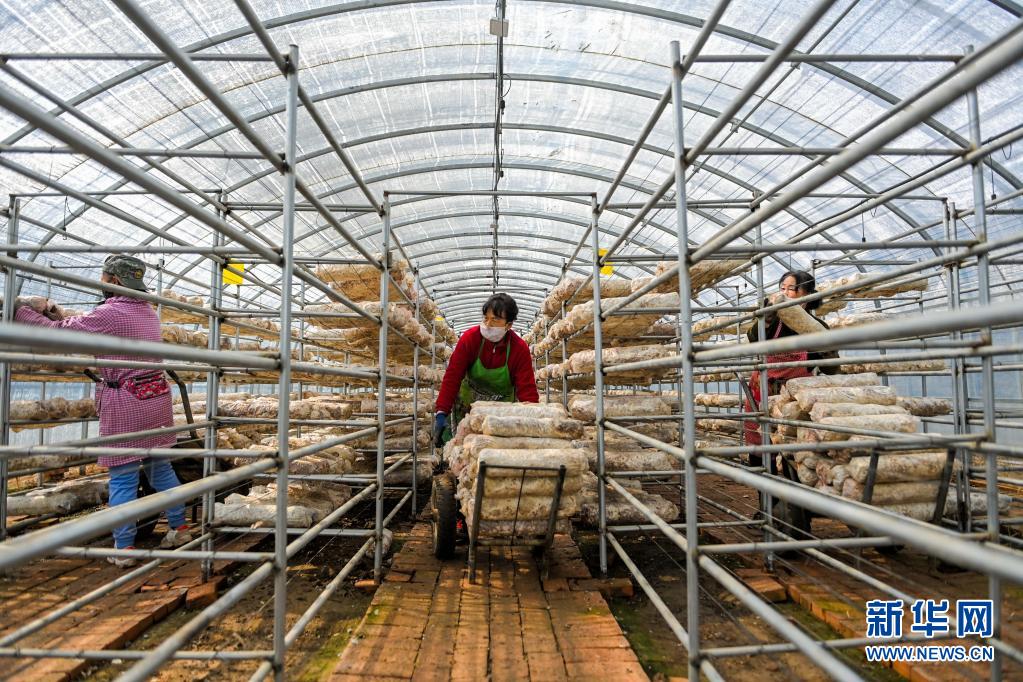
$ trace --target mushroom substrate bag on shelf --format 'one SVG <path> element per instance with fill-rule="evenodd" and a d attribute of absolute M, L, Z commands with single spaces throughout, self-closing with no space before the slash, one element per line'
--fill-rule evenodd
<path fill-rule="evenodd" d="M 52 488 L 44 488 L 31 491 L 24 495 L 8 495 L 7 500 L 7 512 L 13 516 L 35 516 L 45 514 L 68 514 L 86 508 L 103 504 L 107 499 L 108 480 L 75 480 L 60 484 Z"/>
<path fill-rule="evenodd" d="M 604 418 L 644 416 L 671 415 L 670 406 L 663 400 L 656 396 L 607 396 L 603 398 Z M 596 396 L 575 396 L 569 400 L 569 412 L 574 419 L 590 422 L 594 421 L 596 417 Z"/>
<path fill-rule="evenodd" d="M 636 524 L 648 524 L 649 520 L 642 512 L 615 490 L 607 486 L 605 505 L 606 520 L 609 525 Z M 628 490 L 630 494 L 665 522 L 672 522 L 679 516 L 679 507 L 662 496 L 639 489 L 640 490 Z M 599 503 L 597 490 L 583 494 L 580 509 L 580 520 L 584 525 L 595 527 L 599 525 Z"/>
<path fill-rule="evenodd" d="M 97 416 L 94 400 L 90 398 L 69 400 L 59 397 L 40 400 L 20 400 L 11 402 L 9 418 L 13 421 L 39 422 L 39 424 L 16 424 L 11 426 L 12 431 L 34 428 L 45 428 L 49 426 L 48 422 L 73 419 L 93 418 Z"/>
<path fill-rule="evenodd" d="M 940 485 L 940 481 L 934 480 L 927 481 L 882 483 L 875 483 L 873 488 L 870 503 L 878 505 L 933 501 L 936 500 Z M 846 498 L 856 500 L 862 500 L 865 492 L 865 484 L 851 478 L 847 478 L 842 482 L 841 495 Z"/>
<path fill-rule="evenodd" d="M 887 483 L 895 482 L 937 480 L 941 475 L 947 463 L 947 453 L 943 450 L 927 450 L 884 454 L 878 458 L 875 481 Z M 845 465 L 850 477 L 863 484 L 868 477 L 870 457 L 854 457 Z"/>
<path fill-rule="evenodd" d="M 803 411 L 809 412 L 816 403 L 855 403 L 885 405 L 896 405 L 896 393 L 890 386 L 865 386 L 814 388 L 799 389 L 794 392 L 790 386 L 788 390 L 796 400 Z"/>

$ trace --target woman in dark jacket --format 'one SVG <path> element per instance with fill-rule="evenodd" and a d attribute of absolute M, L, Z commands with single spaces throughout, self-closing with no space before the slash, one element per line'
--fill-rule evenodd
<path fill-rule="evenodd" d="M 834 374 L 839 370 L 836 365 L 818 367 L 808 366 L 768 368 L 767 373 L 768 395 L 777 395 L 788 379 L 809 376 L 815 373 Z M 816 281 L 810 273 L 798 270 L 785 272 L 779 280 L 780 294 L 789 299 L 801 298 L 816 292 Z M 810 517 L 806 510 L 780 502 L 772 512 L 786 524 L 808 533 L 810 529 Z M 837 351 L 821 352 L 798 351 L 765 356 L 768 363 L 793 362 L 809 360 L 820 360 L 839 357 Z M 782 338 L 799 334 L 782 322 L 774 312 L 765 317 L 765 330 L 767 339 Z M 748 413 L 759 410 L 761 381 L 759 372 L 753 372 L 750 381 L 750 391 L 757 406 L 747 400 L 744 407 Z M 760 425 L 753 420 L 744 422 L 744 442 L 748 445 L 760 445 L 762 441 Z M 822 304 L 819 300 L 803 303 L 802 307 L 810 314 Z M 763 457 L 758 454 L 749 454 L 751 466 L 763 466 Z M 759 341 L 758 329 L 755 324 L 747 334 L 749 342 Z M 779 302 L 777 294 L 766 301 L 764 306 Z M 823 321 L 815 317 L 824 328 L 829 328 Z"/>
<path fill-rule="evenodd" d="M 815 373 L 832 374 L 837 373 L 838 367 L 833 365 L 821 367 L 803 367 L 773 368 L 768 370 L 768 395 L 777 395 L 786 380 L 800 376 L 809 376 Z M 816 293 L 815 279 L 809 272 L 797 271 L 787 271 L 779 280 L 780 293 L 786 298 L 793 299 Z M 839 357 L 836 351 L 822 352 L 800 352 L 767 356 L 767 362 L 779 362 L 804 360 L 818 360 Z M 769 313 L 765 319 L 766 339 L 773 339 L 799 335 L 782 322 L 775 313 Z M 814 301 L 803 303 L 802 307 L 817 319 L 824 328 L 829 327 L 812 313 L 820 306 L 823 300 L 819 299 Z M 751 378 L 751 387 L 754 392 L 754 397 L 759 401 L 760 380 L 758 371 Z M 759 341 L 758 326 L 754 324 L 747 333 L 748 341 L 753 342 Z M 770 300 L 764 302 L 765 306 L 779 301 Z"/>

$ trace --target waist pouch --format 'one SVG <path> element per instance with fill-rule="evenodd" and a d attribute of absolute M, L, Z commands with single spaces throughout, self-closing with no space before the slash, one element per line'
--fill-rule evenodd
<path fill-rule="evenodd" d="M 154 371 L 144 373 L 122 381 L 120 387 L 127 391 L 138 400 L 146 400 L 168 394 L 171 390 L 165 375 L 162 371 Z"/>

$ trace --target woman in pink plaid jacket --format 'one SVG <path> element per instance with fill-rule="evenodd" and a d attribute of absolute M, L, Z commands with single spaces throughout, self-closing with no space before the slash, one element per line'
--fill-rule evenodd
<path fill-rule="evenodd" d="M 100 436 L 111 436 L 173 426 L 172 396 L 164 373 L 146 369 L 101 368 L 102 383 L 96 385 L 96 401 L 100 422 Z M 129 296 L 107 294 L 105 302 L 87 314 L 58 320 L 50 319 L 26 302 L 17 305 L 15 320 L 27 324 L 102 334 L 150 342 L 161 342 L 160 320 L 149 302 Z M 180 485 L 169 460 L 147 458 L 137 455 L 98 457 L 98 464 L 110 469 L 109 504 L 114 506 L 135 500 L 137 496 L 140 464 L 151 484 L 158 492 Z M 144 282 L 145 264 L 137 258 L 116 254 L 108 257 L 104 263 L 101 281 L 145 292 Z M 170 530 L 159 545 L 164 548 L 181 546 L 192 540 L 185 518 L 183 505 L 179 504 L 166 510 Z M 173 433 L 131 439 L 109 444 L 113 448 L 164 448 L 172 446 L 177 438 Z M 115 548 L 133 548 L 136 530 L 134 522 L 114 529 Z M 160 358 L 117 356 L 99 356 L 104 359 L 160 362 Z M 135 566 L 135 559 L 110 557 L 109 561 L 121 567 Z"/>

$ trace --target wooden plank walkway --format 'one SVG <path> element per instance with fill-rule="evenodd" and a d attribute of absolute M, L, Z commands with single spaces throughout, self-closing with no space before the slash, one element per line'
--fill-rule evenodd
<path fill-rule="evenodd" d="M 648 679 L 570 537 L 557 535 L 548 580 L 541 580 L 537 563 L 528 548 L 481 548 L 475 585 L 468 582 L 464 549 L 453 559 L 444 563 L 433 558 L 429 524 L 419 523 L 413 528 L 331 676 L 331 682 L 379 680 L 546 680 L 611 679 L 618 681 L 644 681 Z"/>
<path fill-rule="evenodd" d="M 202 585 L 199 561 L 166 561 L 161 566 L 69 615 L 18 641 L 18 647 L 79 650 L 119 649 L 139 637 L 150 627 L 183 606 L 198 607 L 207 605 L 216 594 L 216 589 L 235 564 L 223 561 L 214 562 L 214 575 L 210 583 Z M 5 634 L 117 578 L 127 571 L 115 567 L 102 560 L 49 557 L 19 568 L 0 578 L 0 604 L 4 605 L 0 619 L 0 634 Z M 61 682 L 75 678 L 93 664 L 88 660 L 70 658 L 0 658 L 0 679 L 22 679 L 37 682 Z M 239 551 L 250 550 L 266 536 L 242 535 L 217 549 Z"/>

